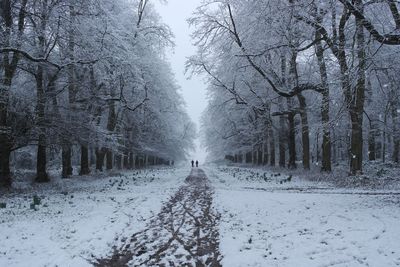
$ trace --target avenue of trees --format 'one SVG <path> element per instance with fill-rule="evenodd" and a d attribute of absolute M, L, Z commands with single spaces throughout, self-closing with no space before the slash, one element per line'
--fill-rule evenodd
<path fill-rule="evenodd" d="M 169 65 L 165 60 L 165 49 L 173 45 L 172 34 L 167 26 L 162 23 L 149 0 L 0 0 L 0 185 L 7 186 L 12 182 L 12 170 L 19 167 L 36 169 L 36 182 L 45 182 L 49 180 L 48 167 L 59 168 L 64 178 L 70 176 L 74 172 L 84 176 L 95 170 L 133 168 L 150 164 L 168 164 L 185 158 L 187 150 L 193 147 L 195 128 L 185 111 L 184 103 Z"/>
<path fill-rule="evenodd" d="M 227 158 L 235 162 L 276 165 L 295 169 L 300 163 L 307 171 L 313 163 L 320 166 L 321 171 L 330 172 L 336 162 L 348 162 L 350 174 L 362 173 L 364 162 L 378 160 L 399 163 L 400 143 L 400 17 L 398 0 L 248 0 L 204 0 L 189 21 L 194 29 L 193 38 L 199 51 L 187 61 L 187 68 L 191 73 L 207 75 L 210 102 L 203 116 L 203 132 L 205 143 L 213 159 Z"/>

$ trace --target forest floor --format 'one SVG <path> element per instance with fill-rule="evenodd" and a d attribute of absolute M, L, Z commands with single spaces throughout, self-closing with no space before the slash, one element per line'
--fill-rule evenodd
<path fill-rule="evenodd" d="M 215 189 L 214 201 L 215 207 L 222 215 L 219 225 L 220 249 L 223 256 L 222 265 L 227 266 L 335 266 L 400 266 L 400 247 L 398 243 L 400 239 L 400 190 L 364 188 L 357 186 L 340 187 L 336 184 L 323 181 L 312 181 L 299 177 L 271 171 L 261 168 L 227 167 L 210 167 L 205 170 Z"/>
<path fill-rule="evenodd" d="M 57 179 L 46 185 L 20 184 L 10 192 L 1 192 L 0 201 L 0 241 L 0 266 L 211 266 L 400 266 L 400 225 L 400 190 L 396 187 L 342 187 L 322 179 L 318 181 L 259 168 L 206 166 L 202 170 L 194 169 L 188 177 L 189 168 L 158 168 L 138 171 L 117 173 L 109 177 L 92 175 L 82 178 L 73 177 L 65 180 Z"/>

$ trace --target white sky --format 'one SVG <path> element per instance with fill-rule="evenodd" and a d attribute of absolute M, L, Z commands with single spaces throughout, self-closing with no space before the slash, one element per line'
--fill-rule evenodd
<path fill-rule="evenodd" d="M 195 9 L 200 4 L 200 0 L 168 0 L 168 4 L 162 4 L 157 1 L 154 2 L 158 12 L 166 24 L 170 26 L 175 36 L 175 42 L 176 46 L 174 50 L 169 52 L 168 57 L 178 82 L 182 89 L 182 94 L 186 102 L 188 114 L 196 124 L 198 130 L 200 130 L 200 120 L 201 114 L 207 105 L 206 94 L 205 90 L 206 86 L 203 80 L 199 77 L 195 76 L 188 80 L 184 73 L 186 58 L 194 54 L 196 50 L 192 43 L 191 36 L 190 38 L 191 31 L 186 21 L 191 15 Z M 191 155 L 191 159 L 197 160 L 201 163 L 205 161 L 206 153 L 204 149 L 200 147 L 200 142 L 198 138 L 196 141 L 197 150 Z"/>

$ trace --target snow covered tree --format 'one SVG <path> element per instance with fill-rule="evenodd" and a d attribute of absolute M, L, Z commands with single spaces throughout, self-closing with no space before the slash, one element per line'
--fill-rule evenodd
<path fill-rule="evenodd" d="M 149 157 L 153 164 L 164 164 L 185 158 L 187 151 L 193 147 L 195 128 L 185 111 L 184 103 L 169 66 L 165 59 L 165 49 L 173 44 L 172 35 L 167 25 L 163 24 L 150 1 L 138 0 L 133 1 L 89 0 L 60 1 L 44 0 L 36 1 L 26 0 L 16 1 L 2 0 L 0 25 L 1 35 L 0 47 L 1 63 L 1 121 L 0 144 L 1 168 L 0 179 L 3 186 L 11 183 L 11 167 L 17 163 L 19 152 L 26 149 L 36 161 L 36 181 L 41 182 L 49 181 L 48 166 L 61 167 L 62 178 L 73 174 L 74 166 L 80 165 L 77 169 L 81 175 L 89 174 L 95 161 L 97 170 L 120 168 L 130 168 L 149 163 Z"/>
<path fill-rule="evenodd" d="M 385 139 L 389 135 L 394 137 L 391 143 L 392 157 L 396 163 L 398 134 L 389 131 L 387 116 L 395 119 L 389 124 L 397 127 L 398 108 L 389 108 L 397 106 L 398 97 L 396 85 L 392 84 L 385 94 L 391 93 L 393 101 L 387 104 L 385 109 L 375 104 L 382 95 L 381 88 L 388 87 L 388 81 L 383 81 L 384 70 L 374 65 L 399 51 L 396 34 L 385 34 L 395 28 L 398 16 L 397 5 L 394 1 L 377 2 L 337 0 L 316 1 L 298 0 L 276 1 L 204 1 L 189 21 L 195 29 L 193 36 L 199 52 L 187 62 L 196 73 L 206 73 L 210 78 L 210 91 L 213 98 L 224 99 L 231 115 L 230 121 L 241 123 L 251 140 L 259 140 L 258 126 L 243 124 L 241 113 L 253 110 L 255 118 L 266 119 L 262 143 L 269 143 L 266 139 L 273 131 L 278 138 L 279 166 L 296 167 L 297 156 L 300 151 L 304 169 L 309 169 L 312 161 L 317 165 L 322 157 L 321 170 L 330 172 L 332 168 L 332 162 L 339 158 L 348 160 L 350 174 L 362 173 L 363 159 L 374 159 L 378 132 L 382 131 Z M 226 124 L 208 126 L 206 122 L 214 121 L 214 105 L 224 105 L 219 101 L 212 101 L 204 117 L 205 133 L 212 131 L 224 133 Z M 366 110 L 373 108 L 375 114 L 385 114 L 384 126 Z M 217 142 L 216 137 L 206 141 L 210 150 L 218 150 L 221 146 L 212 146 Z M 261 148 L 243 146 L 237 150 L 256 151 Z M 214 151 L 215 155 L 235 153 L 225 147 L 225 151 Z M 385 21 L 388 25 L 377 30 L 377 21 Z M 229 100 L 234 101 L 237 105 L 231 105 Z M 312 111 L 319 108 L 318 114 Z M 365 123 L 366 117 L 370 124 Z M 220 139 L 227 136 L 219 135 Z"/>

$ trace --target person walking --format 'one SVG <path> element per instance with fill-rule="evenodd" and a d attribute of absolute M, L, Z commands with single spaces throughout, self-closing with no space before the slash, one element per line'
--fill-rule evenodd
<path fill-rule="evenodd" d="M 196 160 L 196 167 L 198 167 L 199 162 Z"/>
<path fill-rule="evenodd" d="M 192 160 L 191 163 L 192 167 L 194 167 L 194 160 Z"/>

